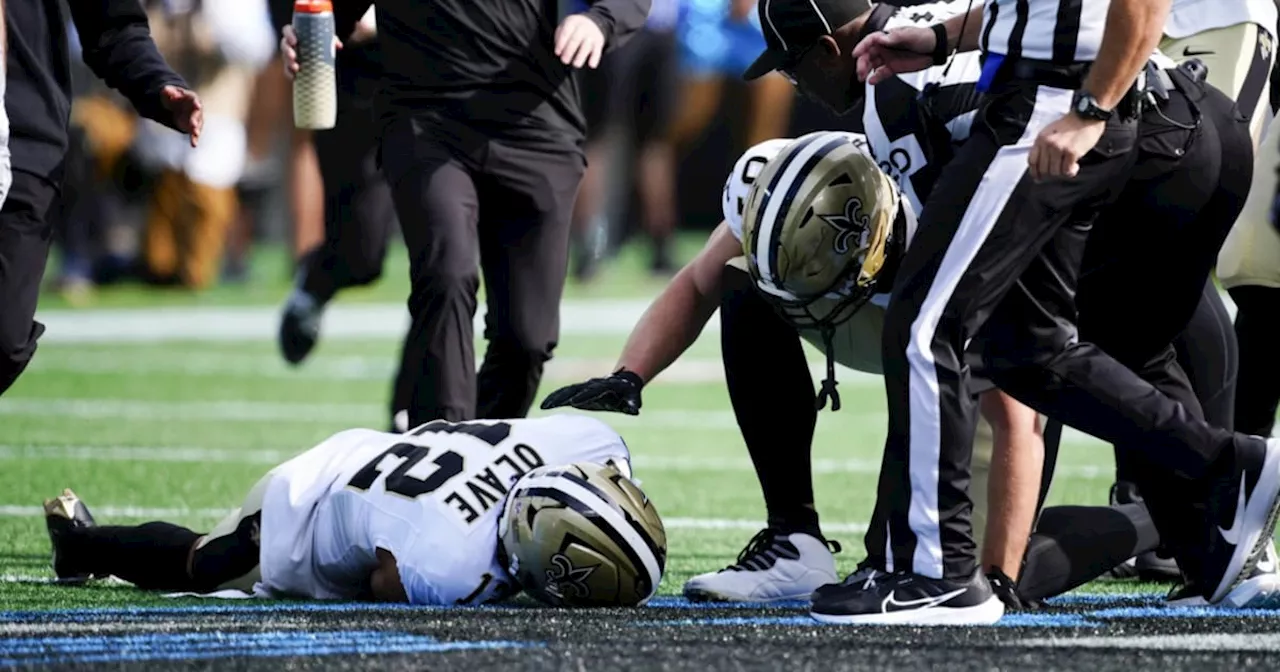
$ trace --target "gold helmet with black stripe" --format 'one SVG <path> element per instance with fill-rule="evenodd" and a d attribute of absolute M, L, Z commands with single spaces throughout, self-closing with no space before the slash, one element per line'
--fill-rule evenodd
<path fill-rule="evenodd" d="M 528 473 L 513 486 L 498 523 L 500 558 L 514 579 L 528 594 L 554 607 L 641 606 L 655 594 L 665 568 L 666 540 L 664 525 L 651 502 L 630 477 L 627 465 L 611 462 L 605 465 L 586 463 L 540 467 Z"/>
<path fill-rule="evenodd" d="M 843 132 L 819 131 L 796 139 L 767 164 L 750 189 L 743 214 L 743 250 L 749 271 L 758 289 L 795 327 L 820 329 L 827 348 L 828 372 L 819 400 L 820 408 L 830 396 L 834 410 L 838 410 L 831 339 L 834 328 L 854 315 L 876 293 L 887 292 L 905 242 L 905 232 L 914 216 L 892 179 L 881 170 L 857 135 Z"/>

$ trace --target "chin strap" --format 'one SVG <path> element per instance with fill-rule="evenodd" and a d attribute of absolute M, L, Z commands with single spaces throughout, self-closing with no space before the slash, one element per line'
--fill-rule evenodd
<path fill-rule="evenodd" d="M 839 411 L 841 407 L 840 397 L 836 389 L 834 348 L 833 346 L 834 326 L 828 324 L 821 327 L 821 332 L 826 358 L 827 369 L 826 376 L 821 385 L 821 389 L 817 398 L 817 411 L 825 408 L 829 397 L 831 401 L 831 410 Z"/>

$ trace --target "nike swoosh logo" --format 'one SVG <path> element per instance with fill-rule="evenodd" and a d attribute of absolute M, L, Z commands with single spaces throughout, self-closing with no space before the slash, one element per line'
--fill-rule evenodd
<path fill-rule="evenodd" d="M 951 592 L 932 597 L 928 597 L 906 601 L 900 601 L 896 599 L 896 591 L 892 592 L 882 603 L 882 612 L 886 613 L 908 609 L 927 609 L 944 603 L 966 591 L 964 587 Z"/>
<path fill-rule="evenodd" d="M 1189 57 L 1201 55 L 1211 55 L 1215 53 L 1214 51 L 1209 51 L 1193 50 L 1189 48 L 1184 48 L 1182 55 L 1184 57 Z"/>
<path fill-rule="evenodd" d="M 1239 544 L 1242 524 L 1245 512 L 1246 500 L 1246 494 L 1245 490 L 1246 482 L 1246 474 L 1242 472 L 1238 495 L 1238 499 L 1233 521 L 1232 526 L 1228 529 L 1223 529 L 1220 525 L 1218 528 L 1221 535 L 1228 544 L 1235 546 Z"/>

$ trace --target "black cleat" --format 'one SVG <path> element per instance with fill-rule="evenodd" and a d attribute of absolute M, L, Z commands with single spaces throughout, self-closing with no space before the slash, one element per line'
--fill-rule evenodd
<path fill-rule="evenodd" d="M 325 306 L 316 301 L 311 295 L 296 289 L 288 299 L 285 305 L 279 331 L 279 343 L 282 355 L 287 362 L 294 365 L 301 363 L 310 353 L 318 341 L 321 319 Z"/>
<path fill-rule="evenodd" d="M 812 595 L 811 616 L 820 622 L 841 624 L 868 625 L 987 625 L 996 623 L 1004 614 L 1004 605 L 994 593 L 985 576 L 978 570 L 966 579 L 934 579 L 904 572 L 886 574 L 864 569 L 854 573 L 838 586 L 823 586 Z"/>
<path fill-rule="evenodd" d="M 65 489 L 59 497 L 45 500 L 44 509 L 47 531 L 51 542 L 53 570 L 60 583 L 80 584 L 93 577 L 91 573 L 78 568 L 73 555 L 67 552 L 67 536 L 71 530 L 96 526 L 96 522 L 86 507 L 74 492 L 69 489 Z"/>
<path fill-rule="evenodd" d="M 1135 577 L 1142 581 L 1162 583 L 1173 583 L 1182 581 L 1182 573 L 1175 559 L 1171 557 L 1162 557 L 1155 549 L 1132 558 L 1110 570 L 1109 577 L 1122 579 Z M 1112 485 L 1110 492 L 1110 504 L 1114 506 L 1118 505 L 1142 503 L 1143 499 L 1134 483 L 1123 481 L 1118 481 Z"/>
<path fill-rule="evenodd" d="M 1199 582 L 1210 605 L 1224 600 L 1237 586 L 1250 577 L 1271 541 L 1280 507 L 1280 439 L 1266 439 L 1237 445 L 1231 455 L 1225 457 L 1232 461 L 1225 473 L 1212 479 L 1208 501 L 1204 572 Z"/>

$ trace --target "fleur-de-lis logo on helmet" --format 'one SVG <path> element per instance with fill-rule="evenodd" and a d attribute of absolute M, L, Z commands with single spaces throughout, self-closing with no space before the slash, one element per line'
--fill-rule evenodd
<path fill-rule="evenodd" d="M 818 216 L 836 231 L 834 243 L 835 252 L 842 255 L 847 254 L 855 243 L 860 248 L 870 227 L 870 215 L 862 213 L 863 203 L 858 197 L 851 197 L 845 203 L 841 214 Z"/>
<path fill-rule="evenodd" d="M 599 565 L 575 568 L 569 558 L 562 554 L 558 553 L 551 557 L 552 567 L 546 570 L 547 586 L 547 591 L 563 599 L 566 589 L 571 589 L 577 598 L 584 599 L 590 596 L 590 589 L 586 581 Z"/>

